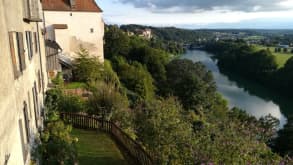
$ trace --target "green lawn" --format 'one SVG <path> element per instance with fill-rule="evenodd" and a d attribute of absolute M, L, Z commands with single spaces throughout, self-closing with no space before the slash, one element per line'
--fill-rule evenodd
<path fill-rule="evenodd" d="M 69 83 L 65 83 L 64 85 L 65 89 L 73 89 L 82 88 L 86 88 L 86 84 L 81 82 L 71 82 Z"/>
<path fill-rule="evenodd" d="M 280 68 L 284 66 L 289 58 L 291 58 L 293 55 L 293 54 L 289 52 L 291 51 L 289 48 L 288 52 L 289 51 L 288 53 L 280 52 L 275 52 L 275 47 L 269 47 L 270 50 L 272 54 L 276 57 L 276 61 Z M 255 45 L 256 50 L 259 50 L 266 49 L 268 48 L 260 45 Z"/>
<path fill-rule="evenodd" d="M 72 134 L 73 137 L 77 137 L 79 139 L 77 145 L 79 164 L 80 165 L 128 165 L 127 161 L 126 161 L 115 143 L 107 134 L 100 132 L 98 133 L 94 131 L 90 131 L 77 129 L 73 129 Z"/>

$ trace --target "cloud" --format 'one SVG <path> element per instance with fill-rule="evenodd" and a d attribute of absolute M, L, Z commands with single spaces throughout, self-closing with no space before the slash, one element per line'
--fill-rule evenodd
<path fill-rule="evenodd" d="M 138 8 L 145 8 L 153 12 L 161 13 L 159 12 L 167 13 L 180 12 L 184 13 L 197 12 L 213 10 L 221 11 L 225 12 L 226 11 L 242 11 L 246 12 L 267 11 L 273 11 L 284 10 L 292 8 L 292 6 L 287 6 L 283 4 L 291 0 L 116 0 L 117 2 L 128 3 L 132 4 Z"/>

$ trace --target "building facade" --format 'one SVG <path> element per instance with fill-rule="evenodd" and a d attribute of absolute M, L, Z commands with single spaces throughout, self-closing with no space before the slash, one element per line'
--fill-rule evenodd
<path fill-rule="evenodd" d="M 45 24 L 47 30 L 51 32 L 48 33 L 56 35 L 54 37 L 50 36 L 49 38 L 53 38 L 59 44 L 62 49 L 62 55 L 69 57 L 73 59 L 78 56 L 76 53 L 81 49 L 79 48 L 82 47 L 88 50 L 91 56 L 94 56 L 99 58 L 102 63 L 104 60 L 103 47 L 104 27 L 104 23 L 102 17 L 102 11 L 95 2 L 94 0 L 43 0 L 42 3 L 44 12 Z"/>
<path fill-rule="evenodd" d="M 44 92 L 46 91 L 47 81 L 45 59 L 45 52 L 44 39 L 41 28 L 43 26 L 42 22 L 42 8 L 40 0 L 0 0 L 0 37 L 1 35 L 0 45 L 0 94 L 0 165 L 25 165 L 30 164 L 31 151 L 36 139 L 39 135 L 39 130 L 42 129 Z"/>

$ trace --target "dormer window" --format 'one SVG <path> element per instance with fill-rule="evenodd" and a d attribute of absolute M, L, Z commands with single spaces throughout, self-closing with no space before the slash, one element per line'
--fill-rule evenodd
<path fill-rule="evenodd" d="M 39 4 L 39 0 L 23 0 L 24 6 L 24 21 L 31 22 L 40 22 L 43 20 L 41 20 Z"/>

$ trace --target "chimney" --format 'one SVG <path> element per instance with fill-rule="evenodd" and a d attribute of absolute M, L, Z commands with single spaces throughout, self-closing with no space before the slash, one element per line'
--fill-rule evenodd
<path fill-rule="evenodd" d="M 75 8 L 76 2 L 75 0 L 70 0 L 70 4 L 71 8 Z"/>

